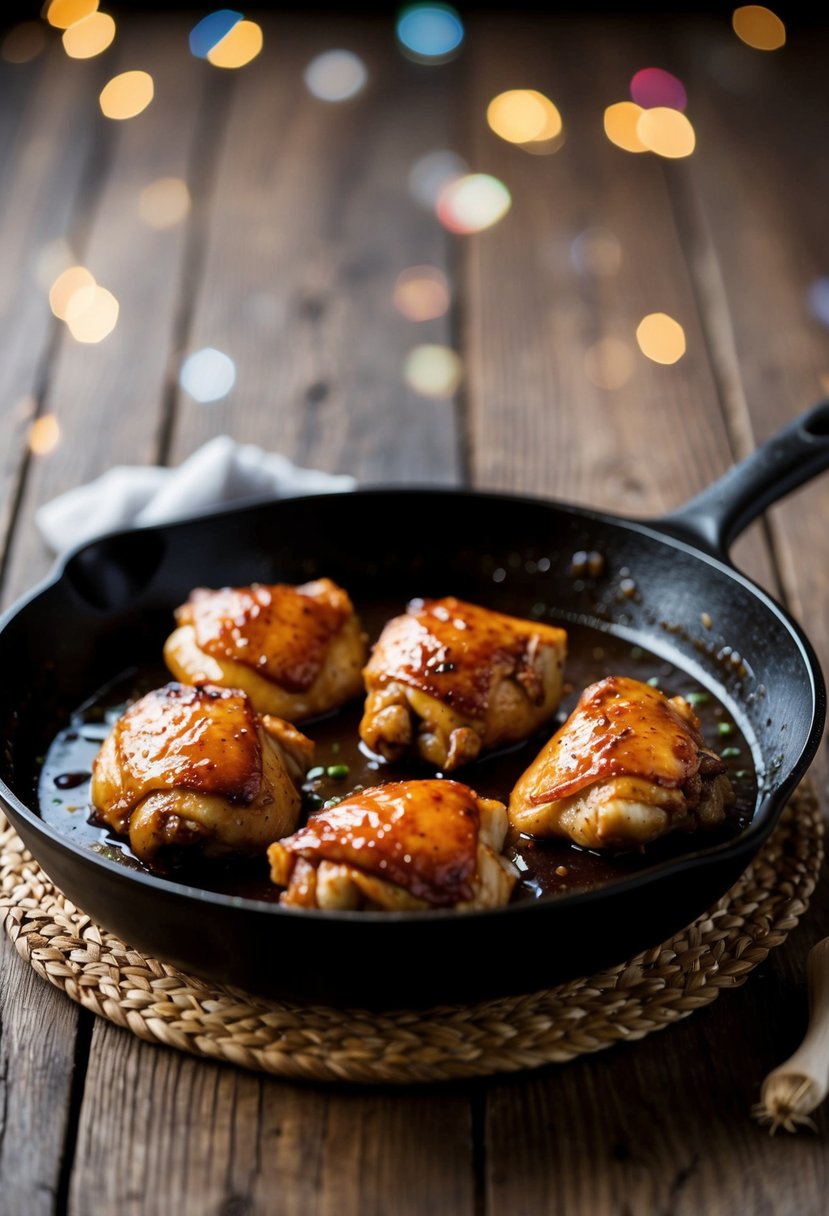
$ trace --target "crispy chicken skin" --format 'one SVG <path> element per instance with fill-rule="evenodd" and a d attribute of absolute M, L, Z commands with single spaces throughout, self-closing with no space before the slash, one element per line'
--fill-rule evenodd
<path fill-rule="evenodd" d="M 326 577 L 300 586 L 255 584 L 246 588 L 196 589 L 176 613 L 177 628 L 165 642 L 164 658 L 173 675 L 185 684 L 209 683 L 244 690 L 257 710 L 295 722 L 336 708 L 362 692 L 361 670 L 366 658 L 366 641 L 348 594 Z"/>
<path fill-rule="evenodd" d="M 297 787 L 313 757 L 313 744 L 291 724 L 267 715 L 258 716 L 245 693 L 208 685 L 191 687 L 172 683 L 149 693 L 129 707 L 110 732 L 94 762 L 91 795 L 97 817 L 119 834 L 128 835 L 133 852 L 144 861 L 152 861 L 163 849 L 199 846 L 204 855 L 264 853 L 273 838 L 294 831 L 299 815 L 300 797 Z"/>
<path fill-rule="evenodd" d="M 279 900 L 285 906 L 336 909 L 407 911 L 440 908 L 468 909 L 497 907 L 508 902 L 517 873 L 501 852 L 507 829 L 506 809 L 500 802 L 479 798 L 470 788 L 455 781 L 435 779 L 392 783 L 355 793 L 334 807 L 313 814 L 307 825 L 290 837 L 272 844 L 268 852 L 273 883 L 286 888 Z"/>
<path fill-rule="evenodd" d="M 483 751 L 523 740 L 554 713 L 560 699 L 567 638 L 565 631 L 552 626 L 511 617 L 450 597 L 437 600 L 412 600 L 405 614 L 387 622 L 364 672 L 367 696 L 359 735 L 371 750 L 394 762 L 411 751 L 438 768 L 448 772 L 474 759 Z"/>
<path fill-rule="evenodd" d="M 537 837 L 564 836 L 585 847 L 594 849 L 639 847 L 673 830 L 691 831 L 718 825 L 734 796 L 721 759 L 703 746 L 700 723 L 683 697 L 667 698 L 658 690 L 631 678 L 612 676 L 585 688 L 573 713 L 525 771 L 514 788 L 509 803 L 509 821 L 518 831 Z"/>

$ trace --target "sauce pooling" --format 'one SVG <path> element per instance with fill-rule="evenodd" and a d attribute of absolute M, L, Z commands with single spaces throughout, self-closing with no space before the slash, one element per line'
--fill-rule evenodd
<path fill-rule="evenodd" d="M 723 756 L 737 799 L 726 821 L 714 831 L 687 835 L 677 832 L 649 845 L 645 851 L 602 856 L 563 841 L 535 841 L 522 836 L 510 838 L 507 851 L 521 873 L 512 900 L 525 900 L 597 888 L 668 859 L 733 838 L 746 826 L 754 810 L 757 786 L 749 745 L 722 705 L 685 672 L 640 647 L 589 626 L 566 623 L 569 640 L 565 692 L 558 715 L 536 735 L 519 745 L 487 756 L 451 774 L 481 795 L 507 802 L 514 783 L 574 707 L 583 687 L 614 673 L 655 684 L 670 697 L 678 694 L 688 697 L 700 719 L 706 745 Z M 137 680 L 133 671 L 121 684 L 92 699 L 52 741 L 39 778 L 39 800 L 42 818 L 59 834 L 135 869 L 148 869 L 131 854 L 127 841 L 108 832 L 91 818 L 89 785 L 92 763 L 108 731 L 129 700 L 170 679 L 161 668 Z M 358 701 L 327 717 L 303 724 L 302 728 L 316 743 L 316 759 L 303 788 L 304 818 L 326 803 L 359 789 L 392 781 L 435 776 L 433 771 L 415 762 L 387 765 L 363 749 L 357 734 L 363 703 Z M 230 860 L 219 863 L 187 859 L 179 867 L 153 871 L 181 883 L 234 896 L 277 902 L 280 893 L 270 882 L 265 858 L 250 861 Z M 377 637 L 384 621 L 402 610 L 398 602 L 362 616 L 372 639 Z"/>

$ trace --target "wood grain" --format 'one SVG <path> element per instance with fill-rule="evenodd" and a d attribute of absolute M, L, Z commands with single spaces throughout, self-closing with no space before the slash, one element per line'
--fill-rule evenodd
<path fill-rule="evenodd" d="M 418 398 L 401 380 L 408 349 L 422 342 L 446 342 L 450 335 L 448 318 L 414 324 L 396 313 L 391 301 L 398 272 L 423 263 L 446 267 L 449 243 L 433 216 L 419 209 L 408 193 L 408 172 L 417 157 L 448 144 L 451 76 L 431 73 L 391 55 L 385 26 L 337 22 L 341 45 L 361 55 L 370 76 L 365 92 L 340 105 L 319 101 L 303 86 L 302 71 L 313 56 L 329 46 L 320 26 L 284 22 L 265 27 L 273 55 L 241 74 L 220 155 L 217 189 L 209 229 L 205 271 L 197 295 L 188 348 L 218 345 L 236 362 L 238 380 L 229 398 L 206 407 L 180 396 L 172 454 L 175 462 L 210 437 L 223 431 L 283 452 L 303 463 L 354 474 L 364 481 L 456 481 L 460 456 L 452 401 Z"/>
<path fill-rule="evenodd" d="M 4 933 L 0 945 L 0 1216 L 50 1216 L 56 1209 L 63 1186 L 62 1168 L 67 1146 L 72 1141 L 71 1112 L 72 1083 L 76 1065 L 83 1069 L 84 1059 L 76 1053 L 79 1010 L 60 993 L 51 989 L 17 957 Z"/>
<path fill-rule="evenodd" d="M 452 1092 L 398 1093 L 291 1085 L 149 1047 L 103 1023 L 93 1049 L 78 1139 L 78 1163 L 73 1175 L 69 1211 L 74 1216 L 136 1216 L 174 1209 L 181 1216 L 254 1216 L 383 1216 L 391 1210 L 406 1216 L 422 1213 L 425 1195 L 434 1195 L 446 1213 L 472 1213 L 471 1173 L 461 1168 L 469 1156 L 468 1102 Z"/>
<path fill-rule="evenodd" d="M 61 239 L 77 244 L 81 227 L 73 222 L 94 168 L 95 146 L 87 109 L 100 85 L 101 65 L 87 63 L 71 64 L 57 47 L 40 61 L 19 65 L 3 64 L 0 73 L 3 103 L 0 109 L 0 154 L 4 171 L 0 177 L 0 206 L 4 220 L 0 226 L 0 264 L 4 267 L 0 287 L 0 324 L 2 328 L 3 358 L 0 362 L 0 412 L 4 440 L 0 452 L 0 547 L 4 547 L 16 502 L 29 428 L 38 408 L 51 353 L 56 323 L 49 308 L 47 272 L 49 253 Z"/>
<path fill-rule="evenodd" d="M 628 96 L 630 75 L 643 63 L 658 61 L 655 36 L 640 27 L 557 23 L 555 37 L 527 20 L 519 28 L 503 23 L 481 24 L 470 44 L 469 120 L 475 167 L 501 177 L 513 195 L 512 212 L 496 228 L 467 239 L 464 328 L 468 364 L 472 466 L 477 484 L 541 493 L 630 515 L 651 515 L 670 510 L 724 472 L 732 458 L 693 288 L 674 219 L 666 176 L 673 168 L 650 156 L 634 156 L 609 143 L 602 130 L 604 106 Z M 566 140 L 559 153 L 535 157 L 489 132 L 484 119 L 488 99 L 519 81 L 530 81 L 553 98 L 563 114 Z M 687 354 L 671 367 L 650 362 L 637 349 L 635 330 L 643 316 L 661 310 L 681 322 L 687 337 Z M 613 390 L 596 387 L 585 370 L 588 353 L 607 337 L 623 345 L 630 377 Z M 577 244 L 584 232 L 600 228 L 619 250 L 618 272 L 599 274 L 584 271 Z M 768 585 L 775 581 L 762 541 L 757 537 L 740 551 L 744 563 Z"/>
<path fill-rule="evenodd" d="M 408 65 L 392 72 L 377 28 L 349 25 L 343 43 L 363 56 L 371 74 L 366 95 L 340 107 L 315 100 L 302 85 L 302 68 L 325 44 L 315 26 L 266 25 L 275 61 L 252 65 L 238 79 L 217 160 L 216 187 L 207 216 L 204 271 L 194 284 L 193 315 L 187 322 L 187 350 L 213 344 L 232 356 L 238 369 L 238 382 L 228 400 L 201 406 L 182 393 L 177 396 L 170 457 L 175 463 L 216 432 L 274 447 L 307 464 L 353 471 L 368 481 L 407 477 L 448 482 L 457 478 L 460 459 L 452 402 L 417 400 L 401 383 L 404 353 L 418 341 L 447 341 L 448 319 L 415 326 L 395 313 L 390 303 L 396 274 L 413 263 L 446 266 L 448 243 L 433 219 L 407 198 L 408 166 L 421 154 L 446 143 L 446 90 Z M 448 1212 L 471 1215 L 473 1178 L 469 1102 L 464 1096 L 362 1094 L 300 1088 L 198 1063 L 137 1043 L 102 1023 L 95 1026 L 72 1185 L 72 1213 L 155 1213 L 161 1205 L 183 1213 L 258 1213 L 385 1216 L 392 1193 L 399 1213 L 421 1213 L 426 1192 L 440 1197 Z"/>
<path fill-rule="evenodd" d="M 718 357 L 721 376 L 731 375 L 736 361 L 745 407 L 737 407 L 746 428 L 757 442 L 827 393 L 829 333 L 809 311 L 809 290 L 829 266 L 829 239 L 824 202 L 829 184 L 829 167 L 817 153 L 829 118 L 829 99 L 823 86 L 827 37 L 796 38 L 788 55 L 758 55 L 712 31 L 707 39 L 688 39 L 700 150 L 692 165 L 699 203 L 686 218 L 701 244 L 707 238 L 721 268 L 720 293 L 731 320 L 733 359 L 725 352 Z M 829 587 L 825 526 L 829 505 L 829 480 L 823 476 L 771 512 L 771 526 L 787 600 L 810 634 L 825 670 L 829 662 L 829 623 L 825 609 Z M 829 770 L 822 755 L 815 766 L 822 790 Z"/>
<path fill-rule="evenodd" d="M 48 568 L 51 558 L 34 530 L 33 515 L 38 505 L 62 491 L 94 478 L 114 464 L 155 462 L 163 419 L 163 406 L 182 287 L 188 225 L 154 232 L 139 219 L 138 202 L 141 189 L 161 176 L 188 177 L 202 99 L 203 74 L 190 72 L 185 27 L 176 22 L 157 27 L 123 22 L 117 42 L 117 57 L 106 62 L 109 73 L 140 64 L 155 77 L 155 99 L 146 111 L 130 121 L 114 123 L 104 118 L 97 107 L 97 89 L 87 84 L 81 104 L 99 157 L 100 177 L 87 201 L 76 245 L 81 258 L 103 286 L 113 291 L 121 306 L 117 328 L 98 345 L 81 345 L 61 325 L 50 361 L 42 409 L 58 418 L 62 440 L 50 455 L 34 458 L 22 497 L 20 518 L 10 552 L 5 591 L 6 601 L 18 595 Z"/>
<path fill-rule="evenodd" d="M 0 265 L 0 326 L 3 356 L 0 360 L 0 412 L 3 440 L 0 446 L 0 553 L 4 552 L 26 459 L 28 429 L 35 413 L 52 346 L 54 322 L 36 266 L 49 246 L 61 237 L 77 238 L 74 220 L 93 166 L 93 139 L 84 104 L 100 75 L 99 66 L 70 64 L 57 49 L 39 61 L 24 65 L 1 65 L 0 150 L 4 170 L 0 177 Z M 69 1127 L 71 1090 L 76 1058 L 78 1012 L 19 962 L 4 934 L 0 949 L 0 1216 L 17 1216 L 22 1212 L 45 1216 L 53 1211 L 62 1185 L 61 1166 Z"/>
<path fill-rule="evenodd" d="M 458 480 L 468 461 L 477 484 L 548 494 L 638 515 L 670 510 L 819 394 L 829 367 L 827 337 L 805 308 L 808 285 L 827 270 L 824 44 L 792 38 L 784 54 L 764 57 L 737 45 L 729 31 L 696 21 L 675 36 L 647 26 L 521 21 L 500 25 L 472 19 L 462 59 L 438 71 L 393 58 L 390 27 L 337 22 L 337 43 L 359 51 L 371 73 L 366 93 L 338 107 L 311 98 L 301 80 L 308 59 L 333 45 L 334 28 L 282 20 L 267 24 L 268 56 L 228 77 L 190 60 L 181 22 L 120 23 L 117 48 L 93 64 L 69 64 L 58 53 L 11 79 L 0 119 L 3 354 L 0 387 L 6 442 L 0 458 L 0 533 L 9 525 L 22 483 L 5 588 L 7 599 L 34 581 L 48 562 L 31 524 L 38 503 L 120 461 L 178 460 L 220 431 L 368 480 Z M 822 1213 L 827 1186 L 825 1112 L 817 1135 L 771 1140 L 747 1117 L 764 1073 L 793 1049 L 806 1021 L 800 966 L 808 943 L 829 930 L 829 897 L 821 892 L 807 922 L 746 987 L 664 1034 L 541 1075 L 435 1091 L 354 1091 L 286 1085 L 150 1047 L 103 1023 L 90 1027 L 0 945 L 0 1214 L 43 1213 L 210 1214 L 532 1216 L 544 1213 Z M 826 483 L 813 485 L 772 515 L 773 560 L 760 529 L 739 548 L 740 561 L 772 588 L 778 579 L 827 660 Z M 688 165 L 669 166 L 610 147 L 601 130 L 602 112 L 644 62 L 685 65 L 700 148 Z M 497 228 L 472 238 L 450 238 L 408 197 L 407 170 L 419 154 L 448 145 L 510 186 L 514 210 Z M 68 233 L 82 258 L 122 302 L 120 326 L 100 347 L 79 348 L 54 321 L 28 270 L 43 243 Z M 557 155 L 538 159 L 501 142 L 485 127 L 485 103 L 499 90 L 525 84 L 547 90 L 563 111 L 568 140 Z M 453 315 L 417 326 L 397 315 L 389 303 L 398 270 L 423 262 L 461 273 Z M 407 350 L 421 340 L 459 345 L 467 367 L 466 387 L 454 401 L 427 401 L 404 387 L 400 372 Z M 226 401 L 201 407 L 175 388 L 182 354 L 208 344 L 228 352 L 237 364 L 238 383 Z M 112 71 L 142 65 L 154 72 L 157 98 L 145 115 L 115 128 L 96 111 L 97 83 Z M 196 198 L 189 221 L 168 233 L 149 233 L 135 216 L 140 187 L 169 174 L 188 178 Z M 683 322 L 689 353 L 673 368 L 648 363 L 634 347 L 637 321 L 657 309 Z M 598 388 L 585 374 L 585 353 L 605 335 L 630 347 L 631 377 L 615 391 Z M 623 254 L 616 275 L 589 274 L 573 258 L 573 240 L 595 226 L 612 230 Z M 51 456 L 26 462 L 22 398 L 59 417 L 63 441 Z"/>

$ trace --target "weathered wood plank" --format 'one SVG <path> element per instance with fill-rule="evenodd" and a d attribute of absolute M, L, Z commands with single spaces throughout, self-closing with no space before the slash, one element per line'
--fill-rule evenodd
<path fill-rule="evenodd" d="M 614 1049 L 535 1077 L 490 1085 L 488 1109 L 488 1186 L 492 1216 L 540 1216 L 600 1211 L 608 1216 L 655 1212 L 679 1216 L 746 1214 L 804 1211 L 816 1216 L 822 1210 L 827 1178 L 825 1115 L 820 1116 L 818 1136 L 771 1137 L 748 1116 L 763 1069 L 770 1065 L 770 1041 L 780 1029 L 769 1018 L 770 982 L 754 977 L 746 988 L 726 995 L 710 1009 L 645 1041 Z"/>
<path fill-rule="evenodd" d="M 361 55 L 370 75 L 364 92 L 340 106 L 315 99 L 302 84 L 305 65 L 330 44 L 322 24 L 268 25 L 268 54 L 241 73 L 222 148 L 217 192 L 211 216 L 205 272 L 198 291 L 189 347 L 218 346 L 234 360 L 239 378 L 229 398 L 205 407 L 181 395 L 172 458 L 178 460 L 200 443 L 223 431 L 283 452 L 309 465 L 351 472 L 366 481 L 422 480 L 451 483 L 459 474 L 460 460 L 452 402 L 417 397 L 401 380 L 404 357 L 414 344 L 450 340 L 449 318 L 414 324 L 395 313 L 391 297 L 398 272 L 417 263 L 446 267 L 448 241 L 433 216 L 420 210 L 407 191 L 408 170 L 420 155 L 448 145 L 450 76 L 408 63 L 393 53 L 387 26 L 338 22 L 337 43 Z"/>
<path fill-rule="evenodd" d="M 731 318 L 731 350 L 720 357 L 721 375 L 733 375 L 732 361 L 738 363 L 743 402 L 735 409 L 746 431 L 759 443 L 804 408 L 827 394 L 829 335 L 809 310 L 809 290 L 829 265 L 825 202 L 829 170 L 817 150 L 822 146 L 829 109 L 825 77 L 826 35 L 794 35 L 784 52 L 768 55 L 752 52 L 719 28 L 686 40 L 690 58 L 689 81 L 695 100 L 699 147 L 691 168 L 698 195 L 698 211 L 688 214 L 689 227 L 695 225 L 701 244 L 707 239 L 721 268 L 720 291 Z M 829 480 L 824 476 L 769 514 L 788 602 L 811 635 L 824 669 L 829 665 L 829 629 L 825 609 L 828 590 L 825 521 L 829 512 Z M 823 754 L 814 769 L 823 789 L 828 771 Z"/>
<path fill-rule="evenodd" d="M 418 400 L 402 387 L 400 372 L 406 350 L 418 342 L 448 340 L 449 320 L 414 326 L 392 311 L 391 298 L 396 274 L 413 263 L 446 266 L 448 243 L 435 221 L 416 209 L 407 194 L 407 168 L 420 154 L 447 144 L 445 79 L 388 59 L 378 27 L 354 25 L 340 31 L 340 43 L 362 55 L 371 75 L 366 94 L 339 108 L 316 100 L 302 86 L 302 68 L 327 45 L 318 25 L 266 25 L 267 57 L 240 72 L 218 163 L 216 189 L 207 218 L 207 254 L 188 340 L 188 350 L 213 344 L 236 362 L 238 382 L 229 399 L 204 407 L 181 394 L 172 434 L 174 463 L 216 432 L 270 446 L 311 464 L 354 471 L 366 479 L 417 478 L 452 481 L 461 465 L 451 403 Z M 72 1185 L 72 1213 L 149 1213 L 171 1209 L 184 1213 L 386 1214 L 393 1194 L 396 1212 L 423 1213 L 436 1195 L 457 1216 L 473 1211 L 469 1104 L 464 1096 L 347 1093 L 282 1084 L 156 1050 L 102 1024 L 96 1025 Z"/>
<path fill-rule="evenodd" d="M 156 234 L 143 227 L 137 213 L 139 189 L 161 175 L 187 176 L 201 96 L 198 78 L 180 71 L 188 53 L 181 24 L 143 31 L 122 22 L 116 52 L 90 64 L 68 62 L 60 49 L 49 61 L 31 104 L 20 116 L 19 158 L 9 165 L 0 246 L 6 268 L 0 293 L 4 314 L 4 358 L 0 368 L 0 399 L 8 421 L 2 458 L 6 466 L 0 489 L 8 518 L 28 422 L 13 412 L 20 395 L 45 395 L 40 408 L 58 416 L 63 440 L 51 455 L 30 461 L 3 591 L 8 601 L 38 578 L 50 561 L 33 529 L 34 507 L 59 491 L 103 472 L 112 462 L 154 459 L 185 245 L 185 228 Z M 72 1139 L 70 1094 L 74 1067 L 85 1068 L 85 1053 L 77 1047 L 78 1010 L 22 966 L 5 940 L 0 948 L 0 1088 L 3 1100 L 0 1122 L 0 1213 L 51 1213 L 62 1194 L 61 1156 Z M 121 320 L 113 335 L 98 347 L 77 346 L 62 327 L 52 343 L 53 323 L 44 289 L 32 279 L 32 267 L 43 244 L 65 236 L 102 283 L 112 289 L 122 304 Z M 99 114 L 96 94 L 109 75 L 140 63 L 155 75 L 156 102 L 177 119 L 161 127 L 146 124 L 149 113 L 116 128 Z"/>
<path fill-rule="evenodd" d="M 0 361 L 0 413 L 3 441 L 0 447 L 0 553 L 5 548 L 20 478 L 25 464 L 26 436 L 50 350 L 54 324 L 45 293 L 36 276 L 37 259 L 52 241 L 74 232 L 78 208 L 85 186 L 94 179 L 92 130 L 84 111 L 85 100 L 101 75 L 99 66 L 70 64 L 58 48 L 33 64 L 0 66 L 0 154 L 4 171 L 0 175 L 0 265 L 0 325 L 3 337 L 3 357 Z M 21 964 L 4 934 L 0 945 L 0 1215 L 13 1216 L 23 1212 L 44 1216 L 53 1212 L 61 1183 L 61 1165 L 66 1135 L 77 1043 L 78 1010 Z"/>
<path fill-rule="evenodd" d="M 98 345 L 80 345 L 62 325 L 50 365 L 42 410 L 57 417 L 62 440 L 50 454 L 33 459 L 23 495 L 19 524 L 11 547 L 5 592 L 7 600 L 19 594 L 48 568 L 50 557 L 34 532 L 33 513 L 37 506 L 61 491 L 94 478 L 113 464 L 154 462 L 163 420 L 164 398 L 178 314 L 188 232 L 187 223 L 162 231 L 149 229 L 138 216 L 140 189 L 161 176 L 190 177 L 192 148 L 202 100 L 203 74 L 191 71 L 185 26 L 177 22 L 158 25 L 121 21 L 116 52 L 106 58 L 106 76 L 140 64 L 155 77 L 155 100 L 144 113 L 126 122 L 112 123 L 99 113 L 96 88 L 89 80 L 77 101 L 91 130 L 98 155 L 109 164 L 104 183 L 90 199 L 79 224 L 78 254 L 95 276 L 121 302 L 117 328 Z"/>
<path fill-rule="evenodd" d="M 78 1164 L 73 1177 L 69 1211 L 75 1216 L 128 1216 L 174 1210 L 184 1216 L 255 1214 L 282 1216 L 384 1216 L 392 1209 L 403 1216 L 420 1216 L 434 1200 L 446 1213 L 472 1212 L 471 1174 L 457 1167 L 468 1157 L 468 1103 L 456 1093 L 394 1093 L 291 1085 L 149 1047 L 111 1027 L 103 1027 L 92 1053 L 78 1143 Z"/>
<path fill-rule="evenodd" d="M 514 215 L 470 245 L 466 319 L 475 477 L 486 484 L 526 487 L 635 514 L 667 510 L 720 474 L 741 449 L 733 383 L 710 354 L 724 317 L 714 315 L 682 212 L 676 222 L 677 202 L 689 188 L 686 168 L 630 156 L 608 145 L 600 129 L 603 107 L 625 97 L 632 72 L 649 63 L 673 66 L 653 33 L 587 26 L 535 38 L 538 51 L 522 36 L 478 38 L 472 112 L 478 118 L 477 166 L 501 177 L 514 193 Z M 750 1212 L 783 1209 L 786 1193 L 814 1202 L 825 1179 L 821 1155 L 808 1144 L 766 1146 L 766 1137 L 748 1118 L 763 1074 L 795 1039 L 801 1013 L 785 1016 L 779 972 L 770 968 L 765 980 L 753 976 L 748 992 L 727 994 L 715 1008 L 666 1034 L 535 1078 L 494 1084 L 489 1089 L 486 1124 L 488 1208 L 492 1215 L 580 1211 Z M 660 310 L 678 318 L 685 328 L 689 352 L 675 367 L 659 368 L 637 355 L 632 379 L 612 394 L 595 389 L 584 374 L 584 350 L 603 333 L 634 343 L 635 326 L 644 313 Z M 569 122 L 563 151 L 541 164 L 487 134 L 482 117 L 489 96 L 522 83 L 548 90 Z M 596 282 L 580 278 L 569 257 L 572 240 L 587 225 L 611 229 L 621 243 L 622 259 L 617 276 Z M 774 571 L 757 531 L 739 549 L 742 563 L 773 587 Z M 774 994 L 776 1015 L 771 1025 L 755 1011 Z M 745 292 L 752 293 L 747 266 Z"/>
<path fill-rule="evenodd" d="M 0 1216 L 52 1216 L 61 1186 L 61 1170 L 70 1119 L 70 1098 L 76 1061 L 78 1009 L 19 960 L 5 934 L 0 941 Z"/>
<path fill-rule="evenodd" d="M 637 516 L 669 511 L 726 470 L 732 458 L 691 281 L 672 214 L 665 174 L 673 169 L 651 156 L 634 156 L 610 144 L 602 130 L 604 106 L 628 96 L 629 77 L 644 63 L 652 62 L 654 34 L 634 25 L 520 23 L 479 25 L 471 36 L 468 109 L 475 168 L 501 177 L 513 195 L 512 212 L 494 229 L 466 240 L 465 333 L 474 478 L 481 485 L 532 491 Z M 494 95 L 523 83 L 547 92 L 563 112 L 566 140 L 562 149 L 550 157 L 535 157 L 501 140 L 486 128 L 486 105 Z M 647 361 L 636 346 L 635 330 L 643 316 L 660 310 L 684 325 L 688 353 L 672 367 Z M 624 344 L 614 368 L 629 362 L 629 378 L 612 391 L 597 387 L 586 372 L 585 357 L 605 337 Z M 586 230 L 605 229 L 619 254 L 617 273 L 587 273 L 576 243 Z M 774 579 L 762 541 L 757 538 L 742 549 L 745 563 L 768 584 Z"/>
<path fill-rule="evenodd" d="M 0 86 L 3 96 L 0 137 L 3 171 L 0 177 L 0 206 L 4 220 L 0 228 L 0 263 L 4 267 L 0 287 L 0 322 L 3 338 L 3 358 L 0 362 L 0 414 L 3 442 L 0 452 L 0 547 L 4 547 L 15 501 L 28 431 L 46 370 L 55 325 L 38 271 L 39 263 L 54 241 L 81 235 L 74 225 L 85 182 L 94 174 L 93 124 L 89 121 L 88 106 L 100 86 L 101 66 L 96 63 L 70 63 L 58 47 L 40 61 L 22 65 L 0 64 Z"/>

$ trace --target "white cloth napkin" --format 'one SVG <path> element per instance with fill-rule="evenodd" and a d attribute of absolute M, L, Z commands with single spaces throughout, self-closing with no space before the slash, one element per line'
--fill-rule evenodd
<path fill-rule="evenodd" d="M 68 491 L 40 507 L 34 519 L 45 542 L 56 553 L 110 531 L 135 526 L 168 522 L 212 506 L 269 494 L 278 497 L 353 490 L 357 482 L 350 475 L 334 475 L 297 466 L 280 454 L 266 452 L 254 445 L 241 445 L 225 435 L 211 439 L 175 469 L 152 466 L 116 466 L 92 482 Z"/>

